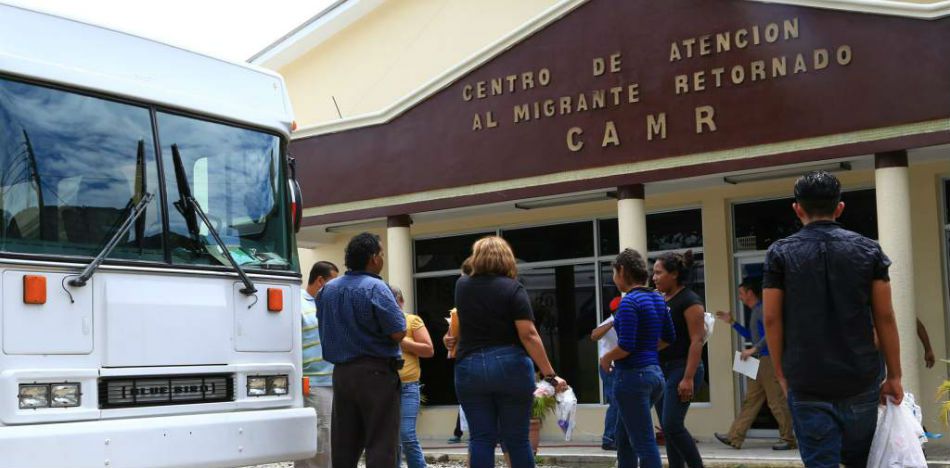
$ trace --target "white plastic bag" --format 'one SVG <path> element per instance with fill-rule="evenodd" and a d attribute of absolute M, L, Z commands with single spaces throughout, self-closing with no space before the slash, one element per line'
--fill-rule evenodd
<path fill-rule="evenodd" d="M 570 441 L 574 427 L 576 423 L 576 417 L 577 399 L 575 394 L 569 386 L 565 391 L 557 394 L 556 399 L 557 403 L 556 408 L 557 423 L 565 435 L 565 441 Z"/>
<path fill-rule="evenodd" d="M 890 401 L 884 406 L 879 406 L 877 426 L 870 450 L 867 468 L 926 468 L 927 464 L 922 447 L 922 440 L 926 440 L 919 418 L 920 412 L 912 394 L 905 394 L 905 398 L 901 405 L 895 405 Z M 917 416 L 915 417 L 915 406 Z"/>
<path fill-rule="evenodd" d="M 703 344 L 706 344 L 713 334 L 715 325 L 716 319 L 713 314 L 709 312 L 704 312 L 704 329 Z"/>

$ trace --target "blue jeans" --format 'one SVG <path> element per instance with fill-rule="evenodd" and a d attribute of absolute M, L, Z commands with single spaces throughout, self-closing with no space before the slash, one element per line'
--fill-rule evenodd
<path fill-rule="evenodd" d="M 426 464 L 422 450 L 416 434 L 416 424 L 420 406 L 420 382 L 401 383 L 401 394 L 400 454 L 397 458 L 397 466 L 404 453 L 408 468 L 425 468 Z"/>
<path fill-rule="evenodd" d="M 814 399 L 798 394 L 790 389 L 788 393 L 788 400 L 802 460 L 806 467 L 820 467 L 845 465 L 859 467 L 866 466 L 870 448 L 877 424 L 878 409 L 880 394 L 879 384 L 875 383 L 871 388 L 855 396 L 836 400 L 822 400 Z"/>
<path fill-rule="evenodd" d="M 614 373 L 608 373 L 598 366 L 599 371 L 602 379 L 605 399 L 608 406 L 606 412 L 604 424 L 604 429 L 602 437 L 602 445 L 616 444 L 616 434 L 619 416 L 614 394 Z"/>
<path fill-rule="evenodd" d="M 615 398 L 619 412 L 620 419 L 617 425 L 618 468 L 661 468 L 662 464 L 654 433 L 651 409 L 662 396 L 665 384 L 662 372 L 658 366 L 654 365 L 635 369 L 615 368 L 613 373 Z"/>
<path fill-rule="evenodd" d="M 512 468 L 534 468 L 534 459 L 529 439 L 531 408 L 535 386 L 533 365 L 524 350 L 515 346 L 501 346 L 478 349 L 463 357 L 455 366 L 455 382 L 457 397 L 467 417 L 470 435 L 469 450 L 470 468 L 494 468 L 494 449 L 500 439 L 510 457 Z"/>
<path fill-rule="evenodd" d="M 681 402 L 678 393 L 678 387 L 685 374 L 686 360 L 681 360 L 665 364 L 662 367 L 665 378 L 665 388 L 662 398 L 656 403 L 656 409 L 659 416 L 666 443 L 666 452 L 670 468 L 698 468 L 703 466 L 702 459 L 692 436 L 685 426 L 685 418 L 691 402 Z M 694 385 L 694 394 L 700 390 L 703 384 L 704 367 L 701 361 L 696 370 L 693 381 Z"/>

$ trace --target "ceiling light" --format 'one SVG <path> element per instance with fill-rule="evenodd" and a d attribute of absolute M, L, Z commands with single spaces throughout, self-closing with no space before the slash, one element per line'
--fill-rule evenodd
<path fill-rule="evenodd" d="M 797 177 L 811 171 L 822 170 L 829 172 L 835 172 L 848 171 L 852 169 L 851 162 L 834 163 L 817 165 L 792 167 L 774 170 L 761 171 L 723 177 L 723 181 L 730 184 L 735 184 L 776 179 L 790 177 Z"/>

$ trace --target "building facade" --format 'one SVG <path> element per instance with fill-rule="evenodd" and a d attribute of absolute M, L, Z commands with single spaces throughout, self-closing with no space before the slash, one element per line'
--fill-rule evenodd
<path fill-rule="evenodd" d="M 437 345 L 436 357 L 422 362 L 427 403 L 418 427 L 423 438 L 450 434 L 456 414 L 451 365 L 440 344 L 461 263 L 474 240 L 486 234 L 501 234 L 513 245 L 547 350 L 558 372 L 569 380 L 581 400 L 576 438 L 599 439 L 604 409 L 595 345 L 587 336 L 618 292 L 611 282 L 609 262 L 622 247 L 634 247 L 654 258 L 662 252 L 692 250 L 699 260 L 690 285 L 705 298 L 708 310 L 738 310 L 735 287 L 743 277 L 759 275 L 767 246 L 799 228 L 790 207 L 792 182 L 800 174 L 817 167 L 836 172 L 846 188 L 844 226 L 878 240 L 894 262 L 891 272 L 902 347 L 905 388 L 919 396 L 927 427 L 940 427 L 937 405 L 930 396 L 948 374 L 943 364 L 927 369 L 916 333 L 917 318 L 926 326 L 936 356 L 947 356 L 948 256 L 950 197 L 950 3 L 853 0 L 790 2 L 670 0 L 662 2 L 609 0 L 437 1 L 396 2 L 345 0 L 251 59 L 285 75 L 300 126 L 292 146 L 305 196 L 304 227 L 299 236 L 301 264 L 324 258 L 339 263 L 348 236 L 364 230 L 381 234 L 387 253 L 387 279 L 407 292 L 407 307 L 422 316 Z M 744 344 L 726 327 L 719 327 L 704 351 L 708 384 L 690 413 L 688 424 L 700 438 L 727 429 L 743 396 L 744 384 L 731 370 L 734 351 Z M 765 408 L 755 426 L 762 436 L 772 436 L 775 424 Z M 545 437 L 558 438 L 558 429 L 549 423 Z"/>

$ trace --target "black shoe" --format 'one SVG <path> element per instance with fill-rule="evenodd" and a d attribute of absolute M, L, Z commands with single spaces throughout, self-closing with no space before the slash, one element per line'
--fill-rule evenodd
<path fill-rule="evenodd" d="M 772 446 L 772 449 L 776 451 L 783 451 L 795 449 L 797 448 L 796 446 L 787 442 L 782 442 Z"/>
<path fill-rule="evenodd" d="M 616 444 L 612 443 L 602 443 L 602 447 L 601 445 L 602 450 L 609 451 L 617 451 L 617 447 Z"/>
<path fill-rule="evenodd" d="M 736 446 L 735 446 L 729 437 L 725 435 L 718 433 L 714 433 L 715 438 L 721 442 L 722 443 L 733 448 L 738 449 L 740 448 Z"/>

